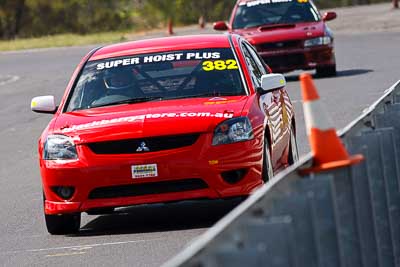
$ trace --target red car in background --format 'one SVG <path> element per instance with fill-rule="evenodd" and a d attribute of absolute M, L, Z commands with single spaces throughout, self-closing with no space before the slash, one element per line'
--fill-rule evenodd
<path fill-rule="evenodd" d="M 193 199 L 214 199 L 247 196 L 266 182 L 277 172 L 296 161 L 298 156 L 295 135 L 295 121 L 293 108 L 285 88 L 285 78 L 280 74 L 271 74 L 252 46 L 239 35 L 203 35 L 155 39 L 117 44 L 95 49 L 85 56 L 75 71 L 60 105 L 56 107 L 53 96 L 42 96 L 34 98 L 30 104 L 34 112 L 55 114 L 39 139 L 39 158 L 43 189 L 45 220 L 49 234 L 62 234 L 78 232 L 82 213 L 97 214 L 112 212 L 114 208 L 140 204 L 157 203 Z"/>
<path fill-rule="evenodd" d="M 325 22 L 336 18 L 336 12 L 328 12 L 321 16 L 317 8 L 311 0 L 238 0 L 235 6 L 228 24 L 222 21 L 214 23 L 214 29 L 240 34 L 256 47 L 257 51 L 274 72 L 288 72 L 301 69 L 305 70 L 316 69 L 317 76 L 332 76 L 336 75 L 336 64 L 334 46 L 334 38 L 332 32 Z"/>

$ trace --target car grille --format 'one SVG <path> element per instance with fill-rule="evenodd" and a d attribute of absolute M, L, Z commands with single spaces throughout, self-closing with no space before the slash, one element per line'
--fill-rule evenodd
<path fill-rule="evenodd" d="M 194 178 L 190 179 L 171 181 L 156 182 L 152 183 L 136 184 L 117 186 L 97 188 L 91 191 L 89 195 L 89 199 L 102 199 L 111 198 L 130 197 L 148 195 L 157 194 L 172 193 L 204 189 L 209 187 L 202 179 Z"/>
<path fill-rule="evenodd" d="M 274 50 L 281 50 L 293 48 L 300 48 L 302 47 L 302 43 L 303 42 L 295 40 L 297 41 L 287 41 L 281 42 L 265 43 L 257 45 L 258 50 L 260 51 L 269 50 L 269 51 Z"/>
<path fill-rule="evenodd" d="M 285 68 L 295 66 L 301 66 L 305 64 L 305 59 L 304 55 L 300 54 L 293 54 L 289 55 L 277 56 L 272 56 L 264 57 L 265 62 L 273 69 L 276 68 Z"/>
<path fill-rule="evenodd" d="M 101 142 L 93 143 L 89 143 L 88 146 L 95 154 L 131 154 L 142 153 L 155 152 L 165 150 L 175 149 L 183 147 L 192 145 L 196 142 L 200 135 L 201 134 L 193 134 L 189 135 L 168 136 L 147 138 L 122 140 Z"/>

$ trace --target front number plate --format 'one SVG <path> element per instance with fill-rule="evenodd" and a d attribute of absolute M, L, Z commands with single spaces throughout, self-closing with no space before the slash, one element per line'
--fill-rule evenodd
<path fill-rule="evenodd" d="M 132 178 L 136 179 L 137 178 L 144 178 L 157 177 L 158 175 L 157 164 L 149 164 L 147 165 L 135 165 L 131 166 L 132 174 Z"/>

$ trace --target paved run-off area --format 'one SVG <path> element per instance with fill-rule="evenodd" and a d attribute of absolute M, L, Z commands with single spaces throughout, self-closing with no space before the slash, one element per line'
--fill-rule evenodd
<path fill-rule="evenodd" d="M 158 266 L 171 257 L 200 234 L 236 204 L 229 202 L 180 203 L 176 204 L 133 207 L 115 215 L 105 216 L 83 216 L 82 231 L 78 236 L 50 236 L 46 232 L 42 215 L 41 187 L 37 158 L 37 138 L 49 120 L 49 116 L 30 113 L 30 99 L 37 95 L 53 94 L 59 100 L 74 68 L 84 54 L 89 51 L 90 47 L 67 48 L 38 50 L 33 51 L 0 53 L 0 138 L 1 142 L 0 167 L 0 241 L 0 266 Z M 347 9 L 338 9 L 338 19 L 329 23 L 336 32 L 336 49 L 338 60 L 338 77 L 321 79 L 316 79 L 316 84 L 320 92 L 322 100 L 338 127 L 342 127 L 354 119 L 389 87 L 400 78 L 400 55 L 399 51 L 400 29 L 379 27 L 378 33 L 370 26 L 356 29 L 358 23 L 373 20 L 369 16 L 376 12 L 385 16 L 376 15 L 376 19 L 384 22 L 373 22 L 374 25 L 388 25 L 384 19 L 394 17 L 399 20 L 400 12 L 391 10 L 390 4 Z M 295 104 L 297 115 L 298 137 L 301 153 L 308 152 L 308 147 L 304 127 L 299 86 L 296 73 L 288 74 L 288 90 Z M 184 33 L 192 33 L 195 27 L 183 29 Z M 348 26 L 340 26 L 350 21 Z M 361 15 L 368 11 L 367 15 Z"/>

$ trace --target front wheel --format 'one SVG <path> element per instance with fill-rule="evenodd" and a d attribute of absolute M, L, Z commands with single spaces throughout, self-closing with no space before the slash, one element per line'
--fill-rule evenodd
<path fill-rule="evenodd" d="M 271 158 L 270 147 L 269 142 L 267 136 L 265 136 L 264 139 L 264 147 L 263 162 L 262 175 L 262 179 L 265 183 L 269 181 L 273 176 L 274 174 L 273 170 L 273 166 Z"/>
<path fill-rule="evenodd" d="M 114 212 L 115 208 L 111 207 L 106 207 L 108 208 L 97 208 L 86 211 L 87 214 L 90 215 L 101 215 L 112 214 Z"/>
<path fill-rule="evenodd" d="M 73 234 L 78 232 L 80 228 L 81 218 L 81 213 L 72 213 L 74 214 L 70 214 L 52 215 L 44 214 L 46 226 L 49 233 L 53 235 L 58 235 Z M 43 194 L 43 205 L 46 199 L 44 193 Z"/>
<path fill-rule="evenodd" d="M 45 214 L 45 216 L 46 226 L 49 233 L 53 235 L 58 235 L 73 234 L 78 232 L 80 228 L 81 216 L 80 212 L 76 214 L 71 214 L 53 215 L 49 215 Z"/>
<path fill-rule="evenodd" d="M 334 65 L 327 66 L 321 67 L 317 67 L 316 69 L 316 73 L 318 77 L 332 77 L 337 75 L 337 73 L 336 64 Z"/>

